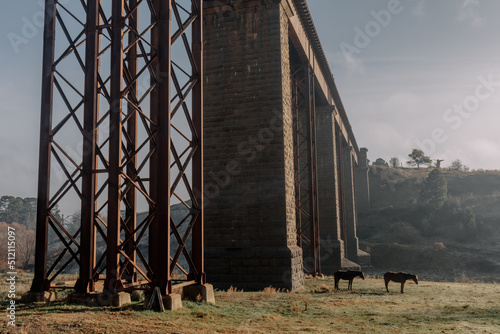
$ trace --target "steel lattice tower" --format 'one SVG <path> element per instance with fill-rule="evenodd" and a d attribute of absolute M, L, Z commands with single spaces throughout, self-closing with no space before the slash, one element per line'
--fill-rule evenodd
<path fill-rule="evenodd" d="M 294 138 L 295 193 L 296 209 L 297 243 L 303 250 L 304 264 L 304 271 L 314 276 L 321 273 L 320 247 L 317 169 L 316 130 L 314 73 L 308 65 L 300 65 L 292 67 L 293 120 Z"/>
<path fill-rule="evenodd" d="M 35 277 L 30 291 L 41 292 L 53 288 L 71 288 L 80 293 L 94 293 L 99 284 L 104 284 L 104 290 L 115 293 L 123 290 L 161 288 L 163 294 L 171 293 L 173 284 L 205 284 L 203 253 L 203 131 L 202 0 L 94 0 L 66 1 L 46 0 L 43 65 Z M 66 203 L 77 204 L 81 214 L 79 227 L 71 229 L 57 213 L 57 207 Z M 69 269 L 78 267 L 77 281 L 56 284 Z M 176 203 L 188 208 L 188 215 L 180 218 L 171 216 L 171 205 Z"/>

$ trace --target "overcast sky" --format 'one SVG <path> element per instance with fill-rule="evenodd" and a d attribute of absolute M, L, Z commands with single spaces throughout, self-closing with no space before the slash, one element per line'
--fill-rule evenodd
<path fill-rule="evenodd" d="M 457 158 L 473 169 L 500 169 L 500 113 L 500 68 L 499 63 L 500 45 L 498 41 L 500 0 L 309 0 L 309 6 L 359 146 L 369 148 L 369 159 L 399 157 L 403 162 L 413 147 L 420 147 L 434 159 L 444 159 L 445 167 Z M 36 195 L 39 125 L 42 31 L 40 27 L 41 8 L 37 1 L 10 0 L 0 15 L 1 46 L 0 113 L 0 195 L 9 194 L 23 197 Z M 22 42 L 14 45 L 11 41 L 13 34 L 23 37 Z"/>
<path fill-rule="evenodd" d="M 351 0 L 313 0 L 308 2 L 316 26 L 359 146 L 369 148 L 369 158 L 373 161 L 380 157 L 388 161 L 393 155 L 406 162 L 408 153 L 416 146 L 435 159 L 444 159 L 443 165 L 448 167 L 454 159 L 459 159 L 472 169 L 500 169 L 500 65 L 500 45 L 498 41 L 500 1 L 494 0 Z"/>

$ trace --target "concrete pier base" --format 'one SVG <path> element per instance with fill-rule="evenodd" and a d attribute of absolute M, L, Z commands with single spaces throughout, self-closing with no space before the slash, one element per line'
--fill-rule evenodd
<path fill-rule="evenodd" d="M 361 267 L 371 267 L 371 258 L 370 254 L 360 249 L 358 249 L 357 264 L 358 262 Z"/>
<path fill-rule="evenodd" d="M 69 304 L 78 304 L 90 306 L 98 306 L 99 304 L 97 300 L 99 295 L 98 293 L 93 293 L 89 294 L 85 293 L 71 292 L 66 298 L 65 302 Z"/>
<path fill-rule="evenodd" d="M 55 291 L 49 290 L 51 291 L 39 292 L 28 292 L 22 296 L 21 300 L 26 303 L 45 303 L 54 301 L 57 299 L 57 295 L 56 291 Z"/>
<path fill-rule="evenodd" d="M 361 269 L 360 265 L 346 258 L 343 258 L 342 260 L 342 264 L 341 269 L 344 270 L 361 270 Z"/>
<path fill-rule="evenodd" d="M 121 292 L 113 294 L 105 292 L 104 293 L 98 294 L 97 293 L 96 299 L 99 305 L 102 306 L 106 306 L 121 307 L 127 304 L 131 304 L 131 298 L 129 293 L 125 292 Z"/>
<path fill-rule="evenodd" d="M 187 286 L 183 288 L 183 299 L 188 300 L 196 301 L 200 301 L 212 304 L 215 304 L 214 290 L 212 284 L 205 284 L 201 285 L 193 285 Z"/>
<path fill-rule="evenodd" d="M 165 309 L 168 310 L 173 311 L 182 308 L 182 299 L 180 294 L 169 294 L 171 295 L 162 296 Z"/>
<path fill-rule="evenodd" d="M 321 269 L 323 274 L 328 275 L 333 275 L 336 271 L 340 269 L 342 265 L 342 255 L 343 243 L 341 240 L 325 238 L 321 240 Z"/>

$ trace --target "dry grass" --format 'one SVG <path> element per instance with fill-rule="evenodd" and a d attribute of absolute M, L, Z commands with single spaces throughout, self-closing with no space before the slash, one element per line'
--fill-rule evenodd
<path fill-rule="evenodd" d="M 48 305 L 19 305 L 17 311 L 17 327 L 15 333 L 180 333 L 186 334 L 198 333 L 374 333 L 500 333 L 500 300 L 500 285 L 477 283 L 441 283 L 422 281 L 418 285 L 407 283 L 403 296 L 396 290 L 386 293 L 383 280 L 371 278 L 357 281 L 352 291 L 330 289 L 334 278 L 328 277 L 321 280 L 306 280 L 306 287 L 300 291 L 284 292 L 270 287 L 260 292 L 244 292 L 235 288 L 216 292 L 216 305 L 184 301 L 184 308 L 173 312 L 158 313 L 143 310 L 140 302 L 121 308 L 106 308 L 69 305 L 59 302 Z M 4 322 L 0 322 L 0 333 L 8 332 Z"/>
<path fill-rule="evenodd" d="M 255 292 L 251 294 L 250 299 L 256 301 L 265 300 L 273 298 L 274 298 L 283 290 L 274 288 L 271 286 L 268 287 L 264 288 L 264 290 L 259 292 Z"/>
<path fill-rule="evenodd" d="M 333 289 L 333 287 L 331 285 L 321 284 L 314 289 L 314 293 L 327 293 L 332 291 Z"/>
<path fill-rule="evenodd" d="M 220 296 L 230 301 L 233 301 L 242 297 L 244 292 L 242 291 L 244 290 L 239 290 L 237 289 L 232 286 L 226 291 L 222 291 L 218 294 L 222 295 Z"/>
<path fill-rule="evenodd" d="M 26 273 L 22 271 L 18 270 L 16 277 L 16 293 L 23 293 L 29 290 L 31 286 L 32 278 L 33 278 L 32 274 Z M 1 272 L 0 277 L 0 300 L 6 300 L 8 295 L 9 284 L 6 280 L 7 278 L 7 274 Z"/>
<path fill-rule="evenodd" d="M 262 293 L 264 299 L 274 298 L 277 294 L 279 291 L 279 290 L 274 288 L 271 286 L 267 287 L 262 291 Z"/>

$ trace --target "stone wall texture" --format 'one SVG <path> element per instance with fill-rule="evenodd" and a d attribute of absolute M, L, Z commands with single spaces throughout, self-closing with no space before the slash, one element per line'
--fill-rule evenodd
<path fill-rule="evenodd" d="M 204 17 L 204 97 L 204 146 L 205 162 L 204 166 L 205 202 L 205 265 L 208 280 L 217 287 L 226 288 L 232 285 L 244 289 L 261 289 L 267 286 L 295 289 L 303 285 L 302 251 L 296 244 L 294 183 L 293 178 L 293 150 L 289 56 L 288 47 L 288 19 L 279 1 L 249 1 L 230 6 L 206 6 Z"/>
<path fill-rule="evenodd" d="M 355 186 L 356 184 L 356 199 L 358 212 L 363 213 L 369 212 L 371 205 L 369 183 L 369 170 L 367 156 L 367 148 L 361 148 L 360 151 L 358 165 L 356 169 Z"/>
<path fill-rule="evenodd" d="M 353 261 L 357 261 L 358 257 L 359 243 L 356 232 L 357 224 L 357 217 L 355 195 L 355 191 L 354 166 L 352 154 L 353 154 L 353 148 L 349 146 L 343 146 L 343 170 L 344 186 L 345 208 L 346 230 L 346 235 L 344 241 L 346 244 L 346 257 Z"/>
<path fill-rule="evenodd" d="M 339 193 L 338 189 L 339 185 L 337 160 L 335 128 L 335 123 L 333 111 L 328 109 L 324 110 L 318 108 L 316 111 L 316 132 L 317 142 L 318 190 L 320 233 L 321 257 L 321 268 L 323 273 L 330 275 L 341 268 L 342 258 L 344 255 L 343 242 L 340 231 L 340 218 Z"/>
<path fill-rule="evenodd" d="M 262 289 L 271 285 L 278 288 L 297 289 L 303 285 L 303 250 L 297 246 L 295 182 L 291 69 L 311 63 L 305 59 L 314 53 L 303 32 L 305 28 L 297 24 L 297 12 L 293 1 L 281 0 L 205 0 L 204 5 L 204 172 L 205 218 L 205 267 L 208 281 L 222 290 L 231 286 L 248 290 Z M 346 131 L 329 97 L 337 89 L 333 84 L 325 94 L 324 85 L 321 90 L 316 90 L 317 103 L 328 104 L 316 107 L 316 127 L 319 223 L 322 273 L 331 274 L 342 267 L 360 268 L 354 261 L 365 259 L 369 264 L 369 255 L 358 250 L 358 240 L 356 235 L 357 211 L 355 192 L 369 201 L 369 191 L 366 166 L 355 167 L 354 150 L 343 137 Z"/>

